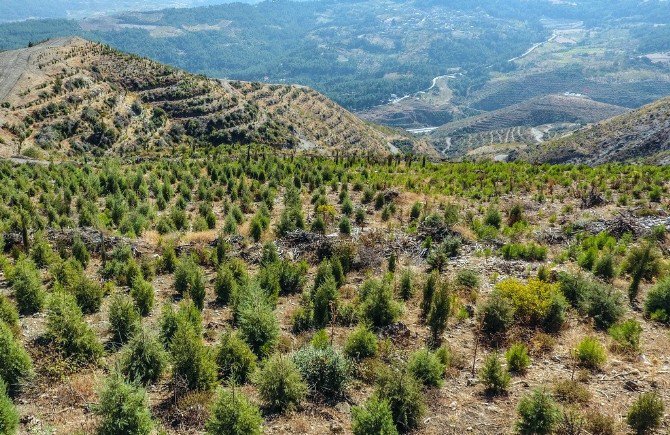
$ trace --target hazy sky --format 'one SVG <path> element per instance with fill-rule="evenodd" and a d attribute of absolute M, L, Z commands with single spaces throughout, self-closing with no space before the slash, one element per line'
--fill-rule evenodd
<path fill-rule="evenodd" d="M 257 0 L 0 0 L 0 22 L 23 20 L 33 18 L 81 18 L 101 14 L 131 10 L 144 10 L 159 9 L 171 7 L 181 7 L 200 6 L 235 2 L 257 3 Z"/>

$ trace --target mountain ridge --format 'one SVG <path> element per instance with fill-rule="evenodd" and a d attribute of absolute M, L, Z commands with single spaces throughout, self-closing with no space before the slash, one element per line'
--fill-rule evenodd
<path fill-rule="evenodd" d="M 70 154 L 84 151 L 94 154 L 140 152 L 204 143 L 215 145 L 257 143 L 281 147 L 332 153 L 370 152 L 383 154 L 395 151 L 394 141 L 408 142 L 408 136 L 367 124 L 311 88 L 293 85 L 277 85 L 213 79 L 187 72 L 76 37 L 51 40 L 26 49 L 0 53 L 0 104 L 0 139 L 4 156 L 31 147 L 39 151 Z M 424 153 L 432 151 L 428 145 L 413 141 Z"/>
<path fill-rule="evenodd" d="M 566 136 L 554 140 L 540 146 L 530 147 L 518 153 L 514 158 L 539 163 L 582 163 L 593 165 L 615 162 L 638 162 L 658 164 L 670 164 L 670 96 L 640 108 L 586 127 Z"/>

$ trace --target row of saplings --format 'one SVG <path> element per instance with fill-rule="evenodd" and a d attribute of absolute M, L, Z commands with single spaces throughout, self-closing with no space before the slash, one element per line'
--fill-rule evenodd
<path fill-rule="evenodd" d="M 259 409 L 233 387 L 252 380 L 267 412 L 282 412 L 297 407 L 307 395 L 318 400 L 342 398 L 356 362 L 377 354 L 377 337 L 369 328 L 384 327 L 397 319 L 401 309 L 388 280 L 369 280 L 361 289 L 355 317 L 361 324 L 348 338 L 343 352 L 334 349 L 323 329 L 316 333 L 310 344 L 289 356 L 272 353 L 279 339 L 279 326 L 274 311 L 278 294 L 303 290 L 305 266 L 280 260 L 271 246 L 264 252 L 262 270 L 255 279 L 250 279 L 240 260 L 222 261 L 215 285 L 220 302 L 231 305 L 238 330 L 225 332 L 215 350 L 207 348 L 202 340 L 203 274 L 191 258 L 177 260 L 169 249 L 163 254 L 162 267 L 175 273 L 175 289 L 185 297 L 176 310 L 169 304 L 163 308 L 158 337 L 141 328 L 141 316 L 148 315 L 153 306 L 153 288 L 144 278 L 148 273 L 123 247 L 115 252 L 103 268 L 103 273 L 130 286 L 129 295 L 116 293 L 110 302 L 109 317 L 113 344 L 122 345 L 117 367 L 100 394 L 97 411 L 101 417 L 100 433 L 146 433 L 154 427 L 143 386 L 157 382 L 171 361 L 173 387 L 179 392 L 212 389 L 219 376 L 232 386 L 218 394 L 207 429 L 212 433 L 259 433 L 262 421 Z M 505 332 L 513 323 L 555 330 L 561 327 L 568 302 L 592 318 L 596 327 L 609 330 L 617 342 L 635 351 L 639 342 L 639 324 L 619 321 L 622 315 L 620 295 L 611 288 L 583 278 L 562 274 L 554 285 L 546 278 L 523 282 L 511 279 L 500 284 L 478 314 L 483 333 L 494 337 Z M 104 349 L 84 319 L 84 313 L 98 311 L 100 295 L 110 291 L 87 279 L 82 272 L 88 257 L 79 245 L 69 260 L 53 262 L 50 270 L 55 282 L 50 293 L 43 292 L 38 266 L 49 266 L 48 255 L 34 247 L 30 258 L 19 258 L 13 266 L 5 260 L 5 273 L 13 289 L 19 312 L 28 314 L 47 308 L 47 337 L 69 360 L 85 364 L 98 360 Z M 375 393 L 363 406 L 352 409 L 352 429 L 356 434 L 389 433 L 417 428 L 425 411 L 421 388 L 440 386 L 451 357 L 448 348 L 440 347 L 433 351 L 424 349 L 412 354 L 405 365 L 381 371 Z M 5 385 L 2 410 L 4 432 L 14 432 L 19 420 L 10 399 L 32 375 L 32 363 L 17 337 L 20 331 L 17 309 L 7 297 L 0 298 L 0 374 Z M 303 314 L 316 329 L 334 320 L 328 308 L 337 305 L 337 290 L 348 259 L 344 256 L 321 264 L 313 288 L 304 292 Z M 548 433 L 558 424 L 559 414 L 549 395 L 537 391 L 520 402 L 518 430 L 523 433 Z M 424 285 L 422 311 L 431 331 L 431 345 L 438 344 L 450 310 L 448 288 L 432 273 Z M 658 425 L 664 406 L 655 394 L 643 395 L 629 413 L 629 424 L 641 433 Z M 479 374 L 489 393 L 504 392 L 510 380 L 494 353 L 487 358 Z M 670 312 L 670 282 L 664 280 L 651 290 L 645 308 L 654 319 L 665 320 L 662 312 Z M 598 342 L 588 338 L 577 348 L 577 356 L 582 364 L 595 368 L 603 362 Z M 528 364 L 527 348 L 514 344 L 506 354 L 509 371 L 523 372 Z M 402 275 L 399 296 L 409 300 L 410 275 Z"/>

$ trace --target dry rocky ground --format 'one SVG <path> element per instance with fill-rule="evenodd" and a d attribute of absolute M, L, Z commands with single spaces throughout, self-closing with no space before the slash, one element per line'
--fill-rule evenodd
<path fill-rule="evenodd" d="M 600 370 L 592 371 L 576 367 L 571 352 L 583 337 L 594 336 L 609 348 L 613 342 L 606 333 L 595 332 L 589 321 L 571 310 L 566 323 L 559 333 L 551 334 L 522 330 L 513 333 L 531 349 L 532 363 L 526 375 L 513 377 L 507 394 L 496 397 L 486 396 L 472 369 L 479 370 L 485 356 L 494 349 L 485 341 L 476 346 L 476 318 L 450 319 L 444 341 L 454 353 L 455 363 L 448 371 L 444 386 L 424 391 L 427 410 L 417 434 L 435 434 L 464 433 L 499 434 L 512 432 L 518 400 L 536 387 L 551 391 L 558 381 L 575 378 L 590 392 L 591 398 L 579 407 L 583 412 L 598 412 L 612 417 L 616 423 L 616 433 L 627 433 L 624 417 L 628 408 L 641 391 L 657 390 L 666 403 L 670 403 L 670 354 L 670 336 L 666 328 L 643 317 L 640 311 L 626 307 L 625 318 L 637 319 L 643 327 L 640 354 L 620 354 L 610 348 L 606 364 Z M 23 433 L 92 433 L 98 420 L 91 410 L 97 399 L 97 390 L 118 356 L 114 351 L 108 352 L 104 362 L 98 366 L 74 370 L 40 339 L 44 332 L 45 316 L 39 314 L 21 319 L 22 340 L 35 361 L 37 376 L 17 401 Z M 400 246 L 398 264 L 412 269 L 419 278 L 413 298 L 406 303 L 403 315 L 395 326 L 379 332 L 379 337 L 389 337 L 379 356 L 384 364 L 405 359 L 410 352 L 424 346 L 429 332 L 419 321 L 420 283 L 426 275 L 427 266 L 417 242 L 400 229 L 407 224 L 410 206 L 417 200 L 429 208 L 445 199 L 402 192 L 396 200 L 401 210 L 389 222 L 383 222 L 377 213 L 370 213 L 368 226 L 355 231 L 353 239 L 360 244 L 371 234 L 381 234 L 381 242 L 392 246 Z M 373 390 L 372 380 L 378 367 L 372 362 L 364 362 L 355 368 L 356 375 L 345 398 L 335 403 L 306 402 L 297 411 L 284 415 L 266 415 L 264 427 L 268 434 L 306 434 L 349 433 L 351 429 L 351 406 L 363 403 Z M 475 305 L 488 297 L 497 282 L 509 277 L 525 278 L 536 275 L 541 263 L 504 260 L 494 253 L 484 253 L 487 243 L 477 242 L 466 225 L 455 228 L 466 242 L 458 256 L 450 260 L 443 275 L 452 279 L 458 270 L 468 268 L 477 271 L 482 284 L 476 295 L 458 294 L 461 300 Z M 173 395 L 168 376 L 156 385 L 148 388 L 152 411 L 168 433 L 200 433 L 203 429 L 211 393 L 195 393 L 178 398 Z M 548 203 L 538 207 L 533 201 L 524 201 L 528 218 L 537 229 L 557 228 L 559 224 L 549 222 L 548 217 L 573 201 L 575 211 L 563 219 L 608 219 L 616 217 L 621 208 L 609 205 L 582 211 L 575 200 L 568 199 L 562 203 Z M 203 312 L 206 342 L 212 346 L 231 319 L 230 309 L 216 305 L 213 287 L 214 270 L 207 268 L 207 304 Z M 276 312 L 283 330 L 279 348 L 286 352 L 298 348 L 310 339 L 311 333 L 295 335 L 291 332 L 291 314 L 299 305 L 299 296 L 281 297 Z M 375 255 L 375 268 L 349 274 L 341 292 L 342 300 L 353 300 L 359 286 L 367 277 L 380 275 L 387 266 L 384 249 Z M 151 328 L 156 326 L 162 303 L 174 301 L 173 276 L 160 274 L 151 282 L 156 290 L 157 302 L 153 311 L 143 322 Z M 107 336 L 107 304 L 106 300 L 100 312 L 86 317 L 103 341 Z M 217 230 L 184 236 L 180 242 L 192 248 L 214 240 Z M 327 329 L 336 347 L 341 347 L 352 328 L 336 326 Z M 160 236 L 149 231 L 139 242 L 150 256 Z M 261 244 L 245 243 L 247 256 L 260 255 Z M 567 245 L 557 244 L 550 247 L 549 260 L 556 258 Z M 100 260 L 96 258 L 88 267 L 87 274 L 97 277 Z M 242 391 L 257 402 L 258 397 L 254 387 L 244 386 Z M 615 280 L 614 285 L 624 291 L 629 283 L 626 277 Z M 555 266 L 563 270 L 576 270 L 574 263 Z M 277 219 L 282 205 L 278 200 L 273 219 Z M 11 296 L 11 291 L 3 281 L 2 292 Z M 650 284 L 643 284 L 642 301 Z M 476 204 L 467 204 L 464 209 L 476 209 Z M 337 202 L 336 195 L 329 193 L 331 202 Z M 279 253 L 289 254 L 289 245 Z M 316 268 L 311 265 L 310 280 Z"/>

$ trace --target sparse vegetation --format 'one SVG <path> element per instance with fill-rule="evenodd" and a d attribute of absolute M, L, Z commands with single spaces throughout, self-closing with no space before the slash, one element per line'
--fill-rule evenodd
<path fill-rule="evenodd" d="M 306 396 L 308 390 L 308 386 L 303 380 L 298 369 L 293 361 L 289 358 L 279 355 L 273 355 L 265 362 L 260 370 L 256 374 L 254 382 L 258 389 L 261 398 L 266 406 L 270 409 L 281 412 L 293 409 L 299 405 Z"/>
<path fill-rule="evenodd" d="M 120 372 L 124 387 L 146 386 L 156 429 L 178 427 L 178 431 L 232 431 L 238 422 L 252 433 L 264 425 L 271 431 L 297 424 L 308 412 L 315 431 L 328 431 L 331 421 L 346 426 L 347 404 L 359 404 L 351 414 L 352 432 L 394 433 L 420 430 L 425 416 L 445 412 L 437 397 L 469 373 L 454 400 L 494 400 L 511 428 L 514 408 L 520 406 L 519 432 L 542 434 L 545 415 L 554 431 L 579 425 L 595 433 L 609 424 L 591 415 L 592 410 L 622 422 L 634 393 L 607 382 L 617 359 L 637 368 L 636 351 L 655 359 L 668 338 L 664 332 L 665 311 L 667 260 L 657 235 L 652 243 L 660 267 L 650 280 L 641 278 L 639 295 L 646 295 L 643 313 L 623 302 L 633 275 L 624 267 L 630 250 L 648 243 L 644 235 L 601 230 L 603 225 L 617 229 L 606 214 L 629 209 L 616 201 L 623 195 L 644 206 L 648 195 L 632 195 L 637 185 L 654 183 L 670 174 L 665 168 L 549 166 L 539 169 L 523 163 L 422 163 L 403 155 L 390 163 L 367 156 L 310 157 L 255 145 L 207 150 L 198 142 L 185 151 L 175 144 L 174 158 L 131 162 L 115 158 L 76 165 L 14 166 L 0 162 L 0 178 L 6 181 L 5 206 L 0 206 L 0 224 L 6 224 L 5 249 L 0 261 L 7 285 L 0 298 L 0 321 L 6 348 L 23 349 L 36 360 L 34 370 L 17 370 L 18 381 L 5 379 L 20 411 L 30 414 L 24 402 L 63 409 L 51 399 L 65 378 L 82 390 L 88 404 L 97 400 L 85 391 L 98 389 L 95 374 Z M 576 195 L 581 181 L 601 183 L 606 205 L 594 209 L 606 217 L 593 223 Z M 546 399 L 517 399 L 528 383 L 538 380 L 566 410 L 558 419 Z M 546 247 L 546 256 L 525 263 L 499 252 L 501 246 Z M 24 247 L 20 225 L 13 227 L 19 209 L 32 206 L 28 251 Z M 46 301 L 19 315 L 19 289 Z M 627 398 L 605 410 L 595 398 L 597 389 Z M 351 205 L 351 237 L 338 232 L 345 202 Z M 131 231 L 124 223 L 134 212 L 143 216 L 144 232 Z M 511 195 L 524 207 L 521 217 L 501 200 Z M 48 393 L 39 397 L 26 385 L 27 378 Z M 424 204 L 411 222 L 407 219 L 416 200 Z M 440 419 L 432 419 L 429 430 L 447 430 Z M 84 399 L 67 397 L 74 410 L 82 409 Z M 467 427 L 460 413 L 454 413 L 454 427 Z M 323 233 L 310 230 L 317 218 L 323 219 Z M 262 230 L 258 239 L 250 230 L 253 218 Z M 157 234 L 161 220 L 171 220 L 164 234 Z M 60 203 L 62 196 L 71 196 L 69 213 Z M 622 354 L 607 365 L 606 350 Z M 489 424 L 491 418 L 483 412 L 476 423 Z M 573 337 L 597 337 L 596 341 L 574 342 Z M 79 227 L 81 216 L 97 225 Z M 226 221 L 235 226 L 234 235 L 225 232 Z M 362 222 L 355 218 L 358 209 L 365 211 Z M 483 399 L 482 393 L 509 397 Z M 20 200 L 19 189 L 32 194 Z"/>
<path fill-rule="evenodd" d="M 516 428 L 520 434 L 529 435 L 535 435 L 550 434 L 558 422 L 559 412 L 550 395 L 542 390 L 536 390 L 520 400 L 518 407 L 519 418 L 516 425 Z"/>
<path fill-rule="evenodd" d="M 641 394 L 630 408 L 626 417 L 626 421 L 630 427 L 635 433 L 640 434 L 650 433 L 659 426 L 663 417 L 665 407 L 663 401 L 656 392 L 650 392 Z"/>

